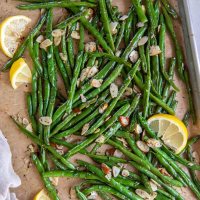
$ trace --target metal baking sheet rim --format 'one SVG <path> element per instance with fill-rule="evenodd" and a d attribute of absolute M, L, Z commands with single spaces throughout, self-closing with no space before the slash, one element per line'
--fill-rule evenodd
<path fill-rule="evenodd" d="M 190 78 L 192 86 L 193 94 L 195 109 L 197 117 L 197 125 L 200 127 L 200 78 L 200 52 L 198 52 L 196 37 L 194 33 L 194 26 L 198 24 L 193 24 L 193 20 L 191 14 L 192 11 L 189 2 L 190 0 L 180 0 L 179 3 L 180 14 L 182 19 L 185 42 L 187 58 L 187 63 L 190 74 Z"/>

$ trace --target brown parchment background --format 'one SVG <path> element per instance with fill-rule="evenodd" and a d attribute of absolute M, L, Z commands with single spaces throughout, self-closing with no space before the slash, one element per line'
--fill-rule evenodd
<path fill-rule="evenodd" d="M 29 200 L 33 199 L 34 195 L 43 188 L 41 180 L 34 166 L 28 168 L 27 159 L 29 155 L 27 152 L 27 146 L 32 142 L 19 131 L 11 121 L 8 116 L 20 113 L 24 118 L 27 114 L 25 103 L 25 93 L 30 90 L 30 85 L 22 85 L 18 90 L 13 90 L 10 84 L 9 79 L 9 73 L 0 73 L 0 128 L 3 132 L 7 139 L 10 145 L 13 156 L 13 162 L 14 168 L 17 173 L 20 177 L 22 181 L 22 185 L 18 188 L 13 191 L 16 193 L 19 200 Z M 7 17 L 14 15 L 26 15 L 32 19 L 32 23 L 31 27 L 35 24 L 37 20 L 40 15 L 40 11 L 21 11 L 16 9 L 15 6 L 20 3 L 10 0 L 0 0 L 0 23 Z M 181 81 L 177 80 L 177 84 L 183 89 L 178 93 L 177 98 L 179 102 L 176 115 L 181 119 L 187 109 L 187 97 L 184 85 Z M 78 181 L 77 179 L 68 179 L 60 178 L 58 187 L 61 200 L 66 200 L 70 199 L 69 194 L 69 190 L 71 186 L 75 185 Z M 130 4 L 130 0 L 113 0 L 113 4 L 116 4 L 120 6 L 121 11 L 125 13 Z M 175 25 L 179 40 L 181 45 L 184 46 L 181 26 L 180 21 L 177 21 Z M 168 46 L 167 57 L 171 57 L 173 53 L 171 46 L 171 42 L 168 37 L 165 42 Z M 184 197 L 189 200 L 195 199 L 191 193 L 186 190 L 182 190 L 181 192 Z M 4 56 L 2 52 L 0 52 L 0 67 L 9 59 Z M 190 136 L 198 133 L 198 129 L 194 126 L 190 126 Z M 27 61 L 30 66 L 32 65 L 28 57 L 27 53 L 25 53 L 25 57 Z M 175 6 L 178 11 L 177 0 L 171 0 Z M 200 152 L 197 143 L 197 150 L 199 154 Z"/>

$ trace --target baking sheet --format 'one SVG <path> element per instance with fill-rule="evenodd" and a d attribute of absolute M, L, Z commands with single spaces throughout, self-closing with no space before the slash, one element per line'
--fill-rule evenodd
<path fill-rule="evenodd" d="M 20 113 L 22 116 L 26 116 L 27 114 L 25 103 L 25 93 L 30 90 L 29 85 L 25 85 L 16 90 L 12 89 L 9 82 L 9 73 L 1 73 L 0 76 L 0 128 L 3 132 L 8 140 L 13 154 L 13 160 L 14 168 L 19 175 L 22 181 L 22 185 L 18 188 L 14 190 L 16 193 L 19 200 L 31 200 L 37 192 L 41 190 L 43 186 L 40 178 L 34 166 L 29 166 L 28 159 L 29 153 L 27 153 L 27 146 L 32 142 L 21 133 L 18 130 L 9 118 L 9 115 Z M 35 24 L 40 14 L 40 11 L 19 11 L 14 7 L 20 2 L 16 2 L 11 0 L 0 0 L 0 22 L 4 19 L 9 16 L 22 14 L 27 16 L 32 19 L 32 24 Z M 69 194 L 69 188 L 74 185 L 79 181 L 76 179 L 69 179 L 63 178 L 59 180 L 58 190 L 61 200 L 66 200 L 70 199 Z M 178 93 L 177 98 L 179 102 L 177 110 L 177 116 L 181 119 L 186 111 L 187 109 L 187 98 L 184 85 L 179 79 L 177 82 L 182 91 Z M 126 12 L 130 4 L 129 0 L 113 0 L 113 3 L 119 5 L 122 12 Z M 183 35 L 181 31 L 181 26 L 180 21 L 177 21 L 175 25 L 179 40 L 181 45 L 183 46 Z M 180 191 L 184 197 L 191 200 L 195 199 L 191 193 L 186 190 Z M 168 46 L 167 56 L 168 58 L 172 56 L 174 52 L 170 50 L 171 45 L 171 41 L 167 37 L 166 42 Z M 7 58 L 0 52 L 0 67 L 6 62 Z M 195 126 L 190 126 L 190 135 L 193 135 L 197 133 L 197 130 Z M 31 63 L 26 52 L 25 57 L 31 67 Z M 175 5 L 176 9 L 178 9 L 177 2 L 176 0 L 172 0 L 173 4 Z"/>

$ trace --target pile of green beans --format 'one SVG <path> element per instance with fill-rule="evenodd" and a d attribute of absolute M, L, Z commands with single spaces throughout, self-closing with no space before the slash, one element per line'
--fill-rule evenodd
<path fill-rule="evenodd" d="M 52 200 L 59 200 L 58 193 L 51 181 L 51 177 L 63 177 L 84 179 L 81 183 L 74 187 L 78 199 L 86 200 L 90 194 L 96 192 L 103 200 L 111 200 L 112 198 L 128 200 L 140 200 L 144 198 L 137 191 L 141 190 L 151 196 L 155 195 L 154 199 L 174 199 L 183 200 L 182 194 L 177 191 L 175 187 L 189 187 L 196 196 L 200 200 L 200 183 L 195 172 L 200 170 L 200 166 L 196 164 L 192 156 L 192 144 L 198 141 L 199 137 L 191 139 L 182 153 L 187 155 L 187 159 L 176 154 L 171 149 L 164 145 L 160 147 L 149 147 L 148 152 L 144 152 L 138 145 L 138 142 L 146 142 L 150 137 L 162 142 L 150 128 L 147 121 L 150 116 L 159 113 L 175 114 L 177 102 L 174 98 L 179 90 L 173 80 L 174 71 L 177 70 L 181 79 L 185 80 L 189 96 L 189 109 L 183 120 L 187 126 L 190 114 L 195 118 L 191 95 L 189 79 L 187 72 L 184 68 L 182 52 L 172 23 L 178 16 L 175 10 L 167 0 L 146 0 L 143 5 L 140 0 L 131 0 L 132 5 L 126 15 L 122 14 L 117 6 L 113 6 L 111 0 L 91 0 L 79 1 L 61 0 L 57 1 L 51 0 L 20 0 L 27 3 L 16 6 L 18 9 L 25 10 L 45 9 L 45 12 L 35 27 L 19 47 L 13 58 L 3 66 L 2 71 L 9 69 L 16 60 L 22 56 L 27 47 L 33 61 L 32 80 L 32 91 L 27 94 L 27 103 L 29 119 L 32 126 L 32 131 L 28 130 L 14 116 L 12 119 L 22 133 L 31 139 L 38 147 L 38 152 L 32 153 L 31 157 Z M 167 63 L 165 37 L 168 30 L 174 45 L 176 56 Z M 53 12 L 54 8 L 63 8 L 67 10 L 68 14 L 67 18 L 57 24 L 53 24 L 54 16 Z M 68 160 L 79 153 L 90 158 L 95 164 L 79 160 L 75 163 Z M 37 39 L 40 34 L 53 43 L 45 49 L 40 49 L 40 43 Z M 86 43 L 86 30 L 97 40 L 88 47 L 92 43 Z M 56 45 L 53 30 L 61 32 L 60 43 Z M 68 138 L 73 135 L 81 136 L 79 141 L 69 142 Z M 59 75 L 63 83 L 64 93 L 60 92 L 58 80 Z M 179 167 L 180 163 L 189 169 L 191 177 Z M 152 56 L 151 49 L 154 46 L 161 51 Z M 136 171 L 125 169 L 127 164 L 131 165 Z M 159 185 L 156 189 L 151 186 L 153 181 Z M 125 156 L 119 157 L 117 153 L 121 152 Z M 99 151 L 102 145 L 105 152 Z M 137 129 L 138 125 L 141 129 L 140 134 Z M 115 175 L 117 167 L 119 174 Z M 147 41 L 141 44 L 148 37 Z"/>

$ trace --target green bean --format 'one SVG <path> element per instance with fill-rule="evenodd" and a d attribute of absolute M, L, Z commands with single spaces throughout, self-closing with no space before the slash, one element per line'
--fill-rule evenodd
<path fill-rule="evenodd" d="M 174 91 L 173 90 L 167 100 L 167 105 L 171 107 L 171 105 L 174 100 L 176 96 L 176 92 Z"/>
<path fill-rule="evenodd" d="M 47 57 L 45 56 L 47 56 L 45 51 L 46 50 L 42 49 L 42 63 L 44 70 L 43 70 L 44 86 L 44 98 L 43 111 L 43 115 L 46 116 L 47 108 L 49 103 L 50 91 L 50 85 L 48 77 L 47 63 L 46 59 Z"/>
<path fill-rule="evenodd" d="M 56 170 L 52 171 L 44 172 L 43 175 L 45 177 L 61 177 L 76 178 L 87 179 L 96 180 L 100 179 L 97 176 L 89 172 L 75 171 L 71 171 L 67 170 L 63 171 L 59 170 Z"/>
<path fill-rule="evenodd" d="M 145 1 L 146 3 L 146 7 L 147 13 L 149 17 L 150 25 L 150 33 L 151 31 L 150 35 L 151 35 L 153 34 L 156 27 L 156 18 L 155 11 L 153 6 L 153 2 L 151 0 L 147 0 Z"/>
<path fill-rule="evenodd" d="M 75 91 L 77 83 L 77 81 L 80 71 L 82 60 L 83 52 L 79 52 L 77 56 L 75 69 L 74 72 L 72 80 L 70 89 L 68 98 L 66 106 L 66 113 L 69 114 L 71 112 L 72 108 L 72 104 L 74 99 Z"/>
<path fill-rule="evenodd" d="M 139 53 L 141 60 L 141 64 L 143 72 L 146 73 L 147 71 L 147 62 L 144 49 L 144 45 L 140 45 L 142 46 L 139 46 Z"/>
<path fill-rule="evenodd" d="M 29 119 L 30 117 L 32 127 L 34 132 L 38 131 L 37 130 L 37 124 L 34 116 L 33 115 L 33 109 L 32 98 L 31 94 L 28 93 L 27 96 L 27 103 L 28 109 Z"/>
<path fill-rule="evenodd" d="M 164 21 L 163 15 L 161 15 L 160 19 L 161 23 L 159 35 L 159 46 L 161 50 L 161 52 L 159 56 L 160 62 L 160 68 L 163 75 L 167 82 L 177 91 L 179 91 L 178 87 L 175 84 L 170 78 L 166 72 L 164 68 L 166 63 L 165 58 L 165 43 L 166 27 Z"/>
<path fill-rule="evenodd" d="M 72 70 L 70 66 L 69 59 L 67 52 L 66 37 L 66 29 L 65 27 L 64 33 L 61 40 L 61 46 L 62 52 L 64 57 L 66 57 L 66 61 L 63 61 L 63 62 L 65 66 L 66 71 L 68 76 L 69 81 L 71 84 L 72 74 Z"/>
<path fill-rule="evenodd" d="M 123 200 L 125 200 L 128 198 L 119 192 L 108 186 L 102 185 L 95 185 L 93 186 L 92 186 L 89 188 L 83 190 L 83 193 L 87 195 L 88 195 L 92 192 L 94 191 L 98 191 L 98 192 L 100 191 L 104 193 L 106 192 L 111 194 Z"/>
<path fill-rule="evenodd" d="M 176 59 L 174 58 L 173 57 L 170 61 L 169 76 L 172 80 L 174 73 L 174 69 L 176 65 Z M 166 87 L 164 87 L 162 95 L 163 97 L 163 101 L 166 102 L 167 100 L 168 95 L 169 95 L 170 90 L 170 86 L 167 82 L 165 86 Z M 162 111 L 162 108 L 160 107 L 158 107 L 156 111 L 157 113 L 158 111 L 158 113 Z"/>
<path fill-rule="evenodd" d="M 144 12 L 140 3 L 140 0 L 131 0 L 132 3 L 138 16 L 139 21 L 143 23 L 147 22 L 148 21 L 147 17 L 146 17 Z"/>
<path fill-rule="evenodd" d="M 39 51 L 39 43 L 37 42 L 33 44 L 33 38 L 31 37 L 30 36 L 28 44 L 29 50 L 30 55 L 34 65 L 34 67 L 40 76 L 41 75 L 42 75 L 43 68 L 42 67 L 39 61 L 39 56 L 36 56 L 37 51 Z"/>
<path fill-rule="evenodd" d="M 50 197 L 55 200 L 59 200 L 59 197 L 57 196 L 57 192 L 56 190 L 49 179 L 50 178 L 47 178 L 43 177 L 44 167 L 43 168 L 42 164 L 36 155 L 33 152 L 32 157 L 32 159 L 37 169 L 40 174 L 46 188 Z"/>
<path fill-rule="evenodd" d="M 55 157 L 59 160 L 66 166 L 70 169 L 74 170 L 75 168 L 72 164 L 57 152 L 54 148 L 49 145 L 43 144 L 43 142 L 35 135 L 26 129 L 20 124 L 15 120 L 12 118 L 13 121 L 22 132 L 25 135 L 30 138 L 33 142 L 42 147 L 46 149 L 54 155 L 54 157 Z"/>
<path fill-rule="evenodd" d="M 173 196 L 177 198 L 175 199 L 183 200 L 183 196 L 182 198 L 181 195 L 174 189 L 170 186 L 164 183 L 156 176 L 151 172 L 149 171 L 144 167 L 140 165 L 135 162 L 131 161 L 131 164 L 139 171 L 147 176 L 151 178 L 159 184 Z"/>
<path fill-rule="evenodd" d="M 79 48 L 78 47 L 79 51 L 79 52 L 84 50 L 84 42 L 85 36 L 85 32 L 84 28 L 82 24 L 80 24 L 80 35 Z"/>
<path fill-rule="evenodd" d="M 159 23 L 160 13 L 160 1 L 158 0 L 156 1 L 155 1 L 154 5 L 155 19 L 156 20 L 155 23 L 155 27 L 157 28 Z"/>
<path fill-rule="evenodd" d="M 112 200 L 112 198 L 106 193 L 102 191 L 98 191 L 98 194 L 102 200 Z"/>
<path fill-rule="evenodd" d="M 172 17 L 176 19 L 177 18 L 178 18 L 177 12 L 176 11 L 170 4 L 168 0 L 161 0 L 161 1 L 163 5 L 167 11 Z"/>
<path fill-rule="evenodd" d="M 38 33 L 42 27 L 45 21 L 46 21 L 47 16 L 46 12 L 40 19 L 29 35 L 27 37 L 18 48 L 15 53 L 12 59 L 9 60 L 1 69 L 1 71 L 5 71 L 9 69 L 15 61 L 19 59 L 23 54 L 28 44 L 29 39 L 30 37 L 34 38 Z"/>
<path fill-rule="evenodd" d="M 49 81 L 50 82 L 52 86 L 56 87 L 56 71 L 54 63 L 54 59 L 53 46 L 52 44 L 49 48 L 48 46 L 47 56 L 48 60 L 47 58 L 48 73 Z M 47 21 L 47 25 L 46 29 L 47 33 L 47 38 L 52 41 L 53 41 L 53 37 L 51 33 L 52 31 L 53 15 L 52 9 L 51 8 L 48 12 Z"/>
<path fill-rule="evenodd" d="M 57 168 L 61 170 L 67 170 L 67 168 L 61 163 L 52 155 L 50 155 L 51 160 L 52 160 L 56 167 Z"/>
<path fill-rule="evenodd" d="M 130 40 L 130 37 L 132 29 L 132 24 L 134 16 L 133 7 L 131 7 L 128 14 L 128 17 L 125 22 L 124 37 L 124 41 L 127 46 Z"/>
<path fill-rule="evenodd" d="M 106 4 L 108 13 L 112 21 L 118 21 L 118 19 L 113 11 L 113 6 L 112 8 L 111 0 L 106 0 Z"/>
<path fill-rule="evenodd" d="M 37 82 L 38 78 L 38 75 L 35 69 L 33 69 L 32 76 L 32 111 L 33 115 L 35 115 L 37 111 L 38 105 L 38 99 L 37 94 L 38 86 Z"/>
<path fill-rule="evenodd" d="M 115 49 L 118 50 L 124 36 L 125 28 L 125 22 L 124 20 L 121 24 L 120 29 L 115 42 Z"/>
<path fill-rule="evenodd" d="M 181 48 L 178 41 L 176 37 L 176 34 L 174 30 L 173 24 L 170 17 L 167 12 L 165 8 L 162 5 L 162 10 L 164 15 L 166 24 L 173 40 L 175 48 L 177 63 L 177 69 L 180 77 L 183 81 L 185 80 L 184 77 L 184 69 L 183 56 Z"/>
<path fill-rule="evenodd" d="M 99 1 L 99 6 L 101 18 L 102 24 L 103 22 L 103 27 L 105 32 L 107 41 L 110 46 L 110 48 L 113 50 L 111 51 L 115 51 L 115 48 L 113 39 L 110 27 L 110 24 L 107 11 L 106 7 L 106 3 L 105 0 L 99 0 L 98 3 Z"/>
<path fill-rule="evenodd" d="M 151 193 L 152 195 L 153 191 L 149 182 L 149 180 L 147 176 L 143 174 L 141 174 L 141 179 L 144 186 L 146 190 L 150 195 Z"/>
<path fill-rule="evenodd" d="M 43 116 L 43 95 L 42 84 L 42 80 L 39 76 L 38 81 L 38 89 L 37 94 L 38 92 L 37 96 L 38 94 L 38 116 L 39 118 Z M 40 137 L 41 138 L 42 138 L 43 128 L 42 124 L 39 122 L 38 123 L 38 130 Z"/>
<path fill-rule="evenodd" d="M 55 58 L 57 62 L 57 65 L 61 74 L 63 82 L 67 91 L 68 87 L 69 89 L 70 82 L 69 84 L 69 79 L 64 65 L 61 59 L 59 54 L 59 50 L 57 46 L 54 45 L 54 52 Z"/>
<path fill-rule="evenodd" d="M 111 60 L 112 61 L 114 61 L 120 64 L 124 64 L 126 66 L 131 68 L 132 66 L 132 64 L 131 63 L 126 61 L 125 59 L 117 57 L 118 56 L 111 55 L 107 53 L 103 53 L 97 52 L 99 53 L 93 53 L 89 54 L 89 56 L 100 57 L 105 57 Z"/>
<path fill-rule="evenodd" d="M 192 117 L 193 121 L 194 124 L 196 121 L 196 115 L 193 102 L 192 95 L 192 91 L 190 85 L 190 81 L 188 72 L 185 70 L 184 73 L 184 77 L 186 85 L 188 95 L 189 107 Z"/>
<path fill-rule="evenodd" d="M 45 8 L 43 9 L 49 9 L 57 7 L 67 8 L 80 7 L 84 6 L 85 7 L 95 7 L 96 5 L 92 3 L 84 2 L 65 2 L 59 1 L 61 2 L 52 2 L 44 3 L 30 4 L 26 4 L 18 5 L 17 8 L 23 10 L 32 10 Z"/>
<path fill-rule="evenodd" d="M 76 194 L 79 200 L 87 200 L 87 197 L 81 192 L 79 187 L 77 185 L 75 188 Z"/>
<path fill-rule="evenodd" d="M 195 171 L 194 170 L 190 170 L 189 169 L 192 180 L 196 186 L 199 191 L 200 189 L 200 182 L 197 176 Z M 193 159 L 191 145 L 189 145 L 187 149 L 187 154 L 189 161 L 194 162 L 194 157 Z"/>
<path fill-rule="evenodd" d="M 102 180 L 106 183 L 108 184 L 117 190 L 121 193 L 123 194 L 127 197 L 133 200 L 140 200 L 141 198 L 133 193 L 133 192 L 130 191 L 125 187 L 116 181 L 112 178 L 109 180 L 106 179 L 103 172 L 98 168 L 91 164 L 80 160 L 78 160 L 78 163 L 82 165 L 83 166 L 84 166 L 90 171 L 98 176 Z"/>

